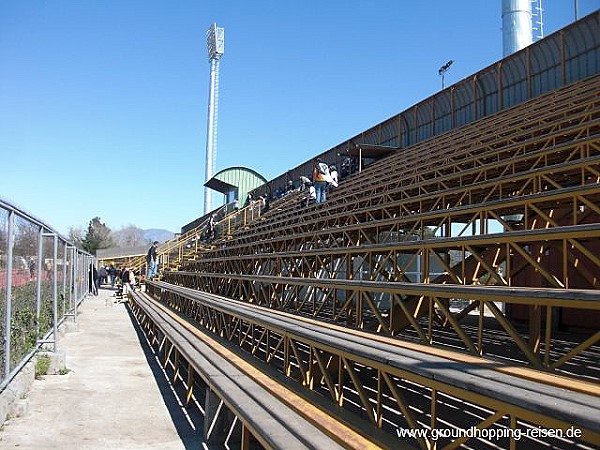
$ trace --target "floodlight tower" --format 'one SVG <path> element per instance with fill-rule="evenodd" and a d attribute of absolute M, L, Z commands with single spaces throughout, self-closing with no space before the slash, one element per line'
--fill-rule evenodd
<path fill-rule="evenodd" d="M 508 56 L 528 46 L 533 42 L 532 29 L 532 5 L 531 0 L 502 0 L 502 22 L 503 44 L 503 53 L 504 57 Z"/>
<path fill-rule="evenodd" d="M 220 60 L 224 52 L 224 28 L 218 27 L 214 22 L 207 32 L 207 47 L 210 64 L 210 82 L 207 127 L 206 158 L 205 175 L 206 181 L 210 180 L 214 174 L 216 166 L 218 109 L 219 75 Z M 204 195 L 204 214 L 207 214 L 211 209 L 211 189 L 205 186 Z"/>

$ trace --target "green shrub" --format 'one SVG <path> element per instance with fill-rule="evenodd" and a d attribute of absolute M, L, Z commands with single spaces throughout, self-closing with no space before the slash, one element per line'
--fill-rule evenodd
<path fill-rule="evenodd" d="M 51 364 L 51 359 L 48 355 L 42 354 L 38 354 L 37 356 L 35 370 L 35 377 L 38 378 L 43 375 L 47 374 L 49 368 Z"/>

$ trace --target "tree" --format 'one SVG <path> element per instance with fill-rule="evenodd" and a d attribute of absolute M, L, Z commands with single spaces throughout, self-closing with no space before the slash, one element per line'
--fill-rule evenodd
<path fill-rule="evenodd" d="M 38 251 L 38 246 L 40 229 L 39 225 L 34 224 L 23 220 L 16 220 L 15 223 L 14 244 L 13 251 L 15 255 L 28 257 L 29 256 L 36 255 Z"/>
<path fill-rule="evenodd" d="M 114 246 L 111 237 L 111 230 L 103 223 L 99 217 L 94 217 L 89 223 L 87 231 L 82 243 L 85 250 L 95 255 L 98 249 L 104 249 Z"/>
<path fill-rule="evenodd" d="M 83 245 L 84 235 L 83 228 L 81 227 L 75 227 L 77 228 L 70 227 L 68 230 L 68 240 L 74 244 L 75 244 L 77 248 L 82 249 L 84 249 Z"/>
<path fill-rule="evenodd" d="M 132 247 L 141 246 L 146 244 L 146 240 L 144 238 L 144 231 L 141 229 L 133 225 L 130 225 L 112 233 L 112 239 L 116 246 L 121 247 Z"/>

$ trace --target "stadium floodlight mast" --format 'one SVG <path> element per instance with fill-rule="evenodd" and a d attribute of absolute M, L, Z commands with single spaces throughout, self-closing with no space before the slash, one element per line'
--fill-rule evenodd
<path fill-rule="evenodd" d="M 205 175 L 205 182 L 211 179 L 214 174 L 216 166 L 217 138 L 218 102 L 219 82 L 219 70 L 220 60 L 224 53 L 224 28 L 218 26 L 214 22 L 206 33 L 207 39 L 207 47 L 210 65 L 210 83 L 208 109 L 207 132 Z M 211 189 L 205 186 L 204 195 L 204 215 L 211 211 Z"/>
<path fill-rule="evenodd" d="M 445 73 L 449 70 L 450 66 L 454 63 L 454 60 L 451 60 L 439 68 L 438 73 L 441 77 L 441 86 L 442 90 L 443 90 L 445 86 L 444 79 Z"/>

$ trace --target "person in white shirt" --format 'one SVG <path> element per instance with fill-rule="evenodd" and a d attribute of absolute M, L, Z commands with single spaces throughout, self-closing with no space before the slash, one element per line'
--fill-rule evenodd
<path fill-rule="evenodd" d="M 329 172 L 331 179 L 330 186 L 337 187 L 338 187 L 338 172 L 336 166 L 332 164 L 329 168 Z"/>

